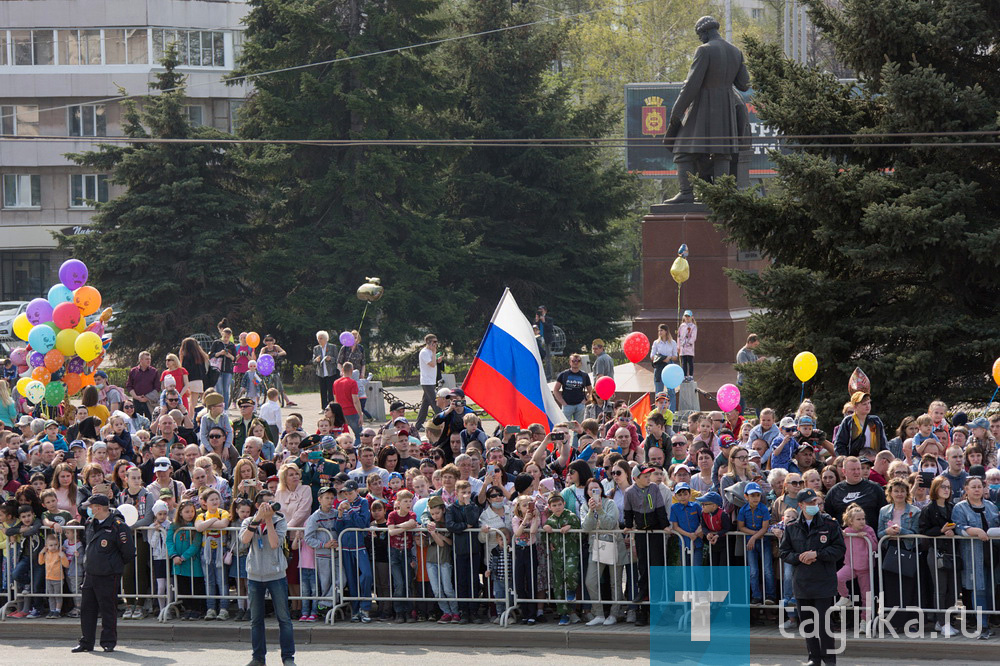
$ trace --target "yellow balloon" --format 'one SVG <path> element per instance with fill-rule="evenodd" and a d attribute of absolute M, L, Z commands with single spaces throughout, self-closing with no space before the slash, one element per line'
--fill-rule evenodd
<path fill-rule="evenodd" d="M 74 343 L 75 353 L 86 362 L 90 362 L 99 356 L 103 349 L 101 338 L 95 333 L 91 331 L 86 331 L 78 335 Z"/>
<path fill-rule="evenodd" d="M 816 357 L 812 352 L 805 351 L 799 353 L 793 361 L 793 369 L 796 376 L 801 382 L 807 382 L 814 376 L 818 368 L 818 361 Z"/>
<path fill-rule="evenodd" d="M 83 333 L 86 329 L 88 325 L 85 319 L 85 317 L 81 317 L 79 323 L 75 326 L 73 330 L 75 330 L 79 333 Z"/>
<path fill-rule="evenodd" d="M 674 261 L 670 269 L 670 273 L 674 280 L 679 285 L 688 280 L 690 276 L 690 268 L 687 260 L 683 257 L 678 256 Z"/>
<path fill-rule="evenodd" d="M 16 389 L 19 395 L 23 397 L 26 395 L 26 388 L 28 384 L 32 381 L 32 377 L 28 376 L 29 377 L 21 377 L 18 381 L 16 385 Z"/>
<path fill-rule="evenodd" d="M 80 333 L 74 328 L 61 330 L 56 336 L 56 349 L 67 357 L 72 357 L 75 353 L 75 342 Z"/>
<path fill-rule="evenodd" d="M 16 337 L 24 341 L 28 341 L 28 336 L 33 326 L 25 313 L 21 313 L 13 320 L 13 331 Z"/>

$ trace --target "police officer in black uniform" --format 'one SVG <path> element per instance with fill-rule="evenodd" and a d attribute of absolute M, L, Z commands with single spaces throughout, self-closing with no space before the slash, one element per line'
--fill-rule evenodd
<path fill-rule="evenodd" d="M 86 523 L 84 541 L 86 555 L 84 580 L 82 586 L 81 623 L 82 637 L 72 652 L 88 652 L 94 650 L 98 613 L 103 623 L 100 644 L 105 652 L 113 652 L 117 642 L 117 601 L 119 593 L 121 576 L 126 562 L 135 557 L 136 549 L 132 533 L 121 515 L 111 510 L 108 497 L 95 493 L 88 502 L 92 516 Z"/>
<path fill-rule="evenodd" d="M 820 498 L 813 489 L 808 488 L 799 492 L 797 496 L 800 518 L 786 527 L 780 545 L 780 556 L 782 561 L 793 566 L 793 587 L 801 622 L 814 621 L 803 629 L 807 636 L 808 661 L 805 666 L 836 665 L 836 655 L 832 653 L 834 641 L 828 630 L 827 615 L 837 591 L 837 562 L 845 557 L 846 550 L 845 541 L 838 522 L 828 515 L 820 512 Z"/>

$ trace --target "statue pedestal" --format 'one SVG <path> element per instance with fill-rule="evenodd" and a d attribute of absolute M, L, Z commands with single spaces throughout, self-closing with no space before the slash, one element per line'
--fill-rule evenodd
<path fill-rule="evenodd" d="M 696 374 L 698 363 L 734 363 L 737 351 L 745 344 L 747 333 L 746 324 L 750 311 L 741 289 L 724 274 L 724 269 L 731 268 L 747 271 L 758 271 L 766 265 L 755 251 L 743 252 L 725 243 L 722 235 L 708 219 L 709 210 L 703 204 L 678 204 L 674 205 L 654 205 L 642 221 L 642 309 L 633 323 L 633 329 L 644 333 L 652 340 L 657 337 L 657 325 L 667 323 L 675 333 L 678 325 L 678 286 L 668 272 L 683 242 L 689 247 L 690 278 L 680 288 L 680 310 L 692 309 L 698 324 L 698 337 L 695 348 Z"/>

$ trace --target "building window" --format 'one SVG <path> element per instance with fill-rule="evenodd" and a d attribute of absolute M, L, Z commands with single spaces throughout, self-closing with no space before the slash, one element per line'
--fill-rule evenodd
<path fill-rule="evenodd" d="M 0 296 L 3 300 L 14 301 L 29 300 L 45 293 L 47 286 L 55 279 L 50 272 L 50 258 L 53 253 L 47 252 L 2 251 L 0 255 L 0 288 L 2 292 Z"/>
<path fill-rule="evenodd" d="M 41 203 L 40 190 L 40 176 L 36 175 L 6 174 L 3 177 L 3 204 L 5 208 L 21 208 L 40 207 Z"/>
<path fill-rule="evenodd" d="M 177 43 L 178 55 L 182 65 L 196 67 L 225 67 L 224 33 L 220 31 L 210 31 L 159 29 L 153 29 L 153 36 L 154 58 L 158 61 L 163 58 L 167 47 L 172 43 Z"/>
<path fill-rule="evenodd" d="M 0 29 L 0 66 L 6 66 L 10 64 L 8 56 L 8 46 L 7 31 Z"/>
<path fill-rule="evenodd" d="M 38 136 L 38 106 L 30 105 L 1 105 L 0 110 L 0 135 L 17 136 Z"/>
<path fill-rule="evenodd" d="M 55 65 L 53 55 L 54 51 L 53 30 L 11 30 L 9 36 L 14 65 Z"/>
<path fill-rule="evenodd" d="M 107 179 L 106 175 L 86 174 L 82 175 L 71 175 L 70 180 L 71 185 L 70 204 L 71 208 L 94 208 L 94 202 L 105 203 L 109 200 Z"/>
<path fill-rule="evenodd" d="M 230 100 L 229 105 L 229 114 L 230 134 L 236 134 L 240 123 L 239 113 L 245 102 L 241 100 Z"/>
<path fill-rule="evenodd" d="M 185 108 L 189 122 L 192 127 L 198 127 L 204 125 L 204 108 L 200 105 L 187 105 Z"/>
<path fill-rule="evenodd" d="M 59 48 L 59 60 L 62 65 L 102 65 L 101 42 L 101 29 L 86 29 L 74 30 L 58 30 Z"/>
<path fill-rule="evenodd" d="M 765 15 L 765 10 L 762 8 L 751 8 L 751 18 L 756 21 L 764 20 Z"/>
<path fill-rule="evenodd" d="M 103 104 L 95 105 L 79 105 L 68 107 L 68 127 L 70 136 L 107 136 L 107 131 L 105 113 L 105 108 Z"/>
<path fill-rule="evenodd" d="M 148 31 L 144 28 L 138 29 L 104 29 L 105 55 L 105 64 L 148 64 Z"/>

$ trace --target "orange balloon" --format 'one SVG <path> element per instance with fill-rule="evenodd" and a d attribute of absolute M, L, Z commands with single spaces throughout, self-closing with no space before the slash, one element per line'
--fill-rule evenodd
<path fill-rule="evenodd" d="M 998 358 L 993 365 L 992 371 L 992 375 L 996 384 L 1000 387 L 1000 358 Z"/>
<path fill-rule="evenodd" d="M 63 382 L 65 383 L 67 396 L 75 394 L 81 390 L 82 386 L 81 375 L 74 373 L 66 373 L 63 377 Z"/>
<path fill-rule="evenodd" d="M 95 288 L 86 284 L 74 291 L 74 302 L 81 312 L 82 316 L 88 316 L 97 312 L 101 305 L 101 296 L 99 291 Z"/>
<path fill-rule="evenodd" d="M 35 368 L 32 372 L 32 378 L 39 381 L 43 384 L 48 384 L 51 378 L 51 373 L 45 366 L 40 366 Z"/>
<path fill-rule="evenodd" d="M 246 337 L 246 344 L 252 348 L 256 348 L 260 343 L 260 337 L 258 333 L 254 332 L 249 332 Z"/>
<path fill-rule="evenodd" d="M 92 374 L 81 374 L 80 377 L 82 387 L 91 386 L 95 384 L 94 375 Z"/>
<path fill-rule="evenodd" d="M 44 367 L 51 372 L 55 372 L 62 366 L 65 361 L 65 356 L 60 351 L 53 349 L 46 353 L 44 357 Z"/>

